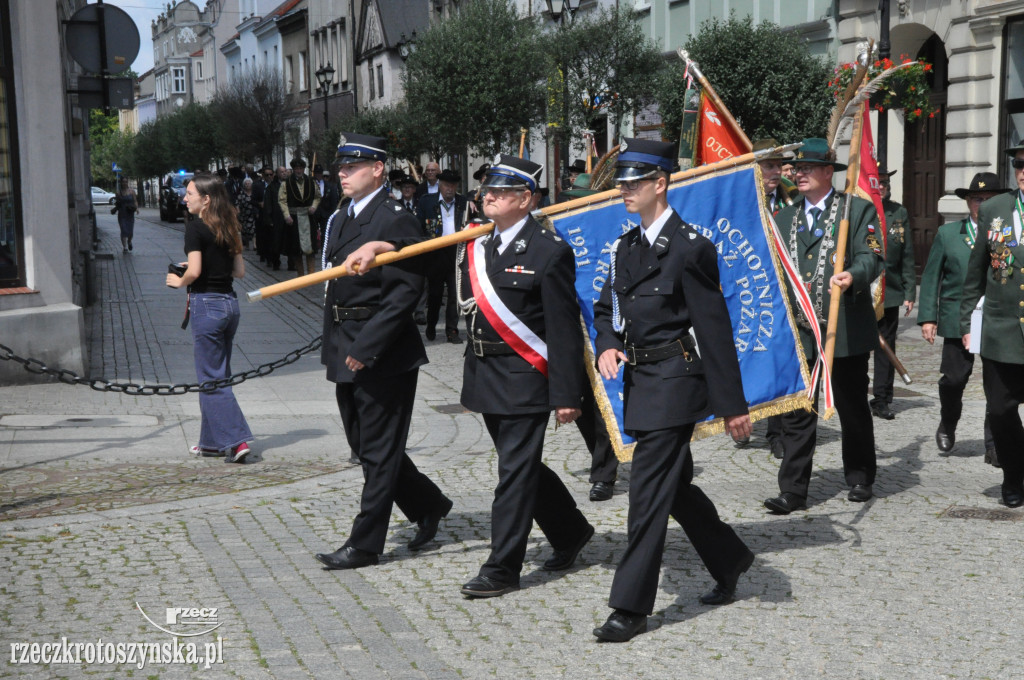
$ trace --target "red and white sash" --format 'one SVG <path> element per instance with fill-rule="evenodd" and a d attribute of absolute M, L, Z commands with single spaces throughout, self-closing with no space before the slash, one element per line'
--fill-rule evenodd
<path fill-rule="evenodd" d="M 490 240 L 482 237 L 474 240 L 472 246 L 467 248 L 468 271 L 473 293 L 477 306 L 502 339 L 519 355 L 544 375 L 548 377 L 547 344 L 540 338 L 509 310 L 494 290 L 486 272 L 485 239 L 489 244 Z"/>

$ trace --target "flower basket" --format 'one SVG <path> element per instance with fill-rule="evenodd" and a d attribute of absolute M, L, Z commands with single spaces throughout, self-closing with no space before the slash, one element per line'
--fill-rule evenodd
<path fill-rule="evenodd" d="M 929 98 L 930 91 L 928 77 L 933 65 L 921 60 L 914 62 L 906 55 L 902 55 L 900 63 L 910 65 L 889 75 L 876 92 L 871 95 L 869 102 L 874 109 L 880 112 L 901 108 L 905 113 L 906 121 L 913 122 L 923 117 L 932 118 L 938 110 L 931 106 Z M 829 91 L 836 100 L 841 96 L 853 78 L 857 65 L 849 62 L 834 69 L 834 77 L 829 83 Z M 869 67 L 865 84 L 880 74 L 896 65 L 890 58 L 874 61 Z"/>

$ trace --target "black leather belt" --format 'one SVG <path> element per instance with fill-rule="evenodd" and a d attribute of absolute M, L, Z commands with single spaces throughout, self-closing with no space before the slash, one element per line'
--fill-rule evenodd
<path fill-rule="evenodd" d="M 696 343 L 692 336 L 687 335 L 666 345 L 650 348 L 639 348 L 627 343 L 624 348 L 628 364 L 632 365 L 657 362 L 678 355 L 684 355 L 687 361 L 692 361 L 693 357 L 689 354 L 696 349 Z"/>
<path fill-rule="evenodd" d="M 334 323 L 339 323 L 345 320 L 365 320 L 370 318 L 376 313 L 376 308 L 366 307 L 342 307 L 334 305 L 332 307 Z"/>
<path fill-rule="evenodd" d="M 471 339 L 471 343 L 474 354 L 478 357 L 516 354 L 516 351 L 504 341 L 491 342 Z"/>

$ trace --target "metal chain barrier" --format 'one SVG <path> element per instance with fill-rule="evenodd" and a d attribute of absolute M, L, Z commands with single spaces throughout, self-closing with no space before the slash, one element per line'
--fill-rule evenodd
<path fill-rule="evenodd" d="M 96 391 L 121 393 L 131 396 L 174 396 L 194 392 L 210 392 L 224 387 L 237 385 L 251 378 L 268 375 L 277 369 L 295 362 L 305 354 L 318 350 L 322 344 L 322 336 L 318 336 L 307 345 L 291 352 L 279 359 L 259 366 L 250 370 L 217 380 L 206 381 L 202 383 L 141 385 L 134 383 L 125 383 L 111 382 L 102 378 L 84 378 L 69 370 L 48 367 L 42 362 L 33 358 L 24 358 L 17 355 L 7 346 L 0 344 L 0 360 L 13 361 L 20 364 L 30 373 L 50 375 L 63 383 L 71 385 L 86 385 Z"/>

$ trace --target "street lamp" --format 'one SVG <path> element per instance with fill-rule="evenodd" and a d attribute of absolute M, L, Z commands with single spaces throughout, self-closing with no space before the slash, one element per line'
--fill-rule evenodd
<path fill-rule="evenodd" d="M 315 73 L 319 86 L 324 98 L 324 130 L 326 134 L 328 127 L 328 98 L 329 90 L 333 81 L 335 71 L 330 62 L 325 66 L 321 66 Z"/>

